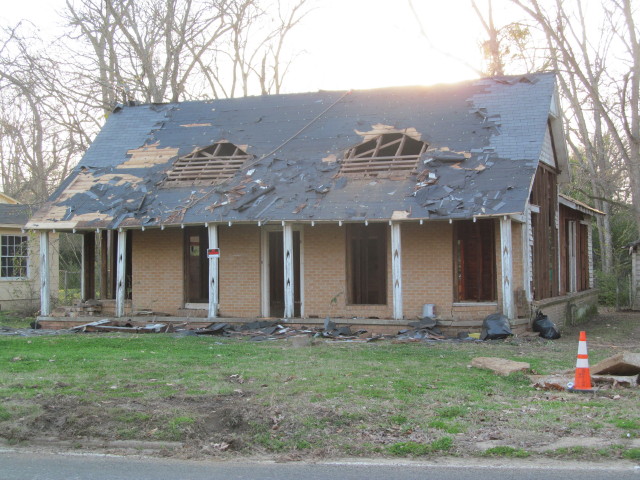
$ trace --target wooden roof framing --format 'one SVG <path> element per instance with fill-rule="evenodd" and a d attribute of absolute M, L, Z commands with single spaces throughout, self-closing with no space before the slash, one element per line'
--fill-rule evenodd
<path fill-rule="evenodd" d="M 213 185 L 232 177 L 244 164 L 248 160 L 254 157 L 229 142 L 219 142 L 179 158 L 174 164 L 172 169 L 167 173 L 167 177 L 164 182 L 165 186 L 179 186 L 197 184 Z"/>
<path fill-rule="evenodd" d="M 383 177 L 389 174 L 398 172 L 408 174 L 415 173 L 418 160 L 428 147 L 426 143 L 412 138 L 402 133 L 390 133 L 380 135 L 375 138 L 360 144 L 348 150 L 342 163 L 340 171 L 340 175 L 359 177 Z"/>

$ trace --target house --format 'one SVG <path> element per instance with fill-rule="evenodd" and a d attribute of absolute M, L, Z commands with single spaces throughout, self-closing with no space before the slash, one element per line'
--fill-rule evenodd
<path fill-rule="evenodd" d="M 640 253 L 639 255 L 640 239 L 628 245 L 629 253 L 631 256 L 631 278 L 629 306 L 633 310 L 640 310 Z"/>
<path fill-rule="evenodd" d="M 56 230 L 84 235 L 84 298 L 113 303 L 113 315 L 130 319 L 137 313 L 161 312 L 182 319 L 225 317 L 226 322 L 258 317 L 278 317 L 292 323 L 314 324 L 329 315 L 338 322 L 394 328 L 433 310 L 443 326 L 479 328 L 485 315 L 501 312 L 516 325 L 527 325 L 537 307 L 557 322 L 587 311 L 595 305 L 591 249 L 591 218 L 599 212 L 558 193 L 558 185 L 569 180 L 568 162 L 554 73 L 489 78 L 448 85 L 278 95 L 167 104 L 121 106 L 115 109 L 75 170 L 26 226 L 43 237 Z M 43 304 L 41 321 L 54 321 Z M 97 290 L 94 279 L 99 270 L 102 283 Z"/>
<path fill-rule="evenodd" d="M 38 259 L 39 247 L 38 240 L 24 230 L 25 225 L 32 212 L 32 206 L 20 204 L 14 199 L 0 192 L 0 310 L 17 311 L 28 313 L 38 310 L 40 299 L 40 275 L 38 265 Z M 51 260 L 56 262 L 49 265 L 52 279 L 55 285 L 51 290 L 57 292 L 57 255 L 51 255 Z M 49 242 L 55 242 L 56 237 L 52 235 Z"/>

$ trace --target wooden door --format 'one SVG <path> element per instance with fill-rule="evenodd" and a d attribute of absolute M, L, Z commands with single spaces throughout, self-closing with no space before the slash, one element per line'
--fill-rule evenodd
<path fill-rule="evenodd" d="M 208 303 L 208 276 L 209 274 L 207 253 L 208 243 L 207 229 L 204 227 L 185 227 L 185 282 L 186 302 L 191 303 Z"/>

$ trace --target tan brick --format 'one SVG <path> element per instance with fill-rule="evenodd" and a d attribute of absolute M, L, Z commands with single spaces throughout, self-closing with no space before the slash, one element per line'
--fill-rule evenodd
<path fill-rule="evenodd" d="M 436 315 L 444 319 L 480 319 L 501 309 L 501 291 L 496 303 L 454 305 L 453 238 L 453 226 L 447 222 L 425 222 L 425 224 L 411 223 L 402 224 L 403 308 L 404 318 L 411 320 L 421 315 L 423 304 L 435 304 Z M 391 318 L 393 313 L 392 292 L 391 249 L 387 247 L 387 301 L 385 305 L 348 305 L 346 295 L 346 228 L 333 223 L 313 226 L 305 225 L 301 234 L 305 316 L 330 316 L 339 318 L 368 317 Z M 175 314 L 184 304 L 184 272 L 183 231 L 179 229 L 135 231 L 133 237 L 133 303 L 135 309 L 145 308 Z M 219 264 L 220 314 L 231 317 L 256 317 L 261 315 L 261 228 L 254 225 L 219 226 L 218 233 L 221 255 Z M 523 283 L 521 226 L 513 223 L 514 280 L 517 287 Z M 499 287 L 500 271 L 499 228 L 496 228 L 497 281 Z M 386 230 L 390 247 L 390 229 Z"/>

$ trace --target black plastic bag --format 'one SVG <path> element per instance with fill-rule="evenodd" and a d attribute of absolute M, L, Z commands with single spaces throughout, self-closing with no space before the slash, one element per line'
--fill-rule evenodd
<path fill-rule="evenodd" d="M 508 318 L 505 315 L 497 314 L 492 314 L 486 317 L 483 322 L 481 336 L 481 340 L 493 340 L 506 338 L 512 334 Z"/>
<path fill-rule="evenodd" d="M 554 340 L 562 337 L 556 326 L 547 316 L 538 311 L 532 327 L 534 332 L 539 332 L 539 336 L 545 339 Z"/>

